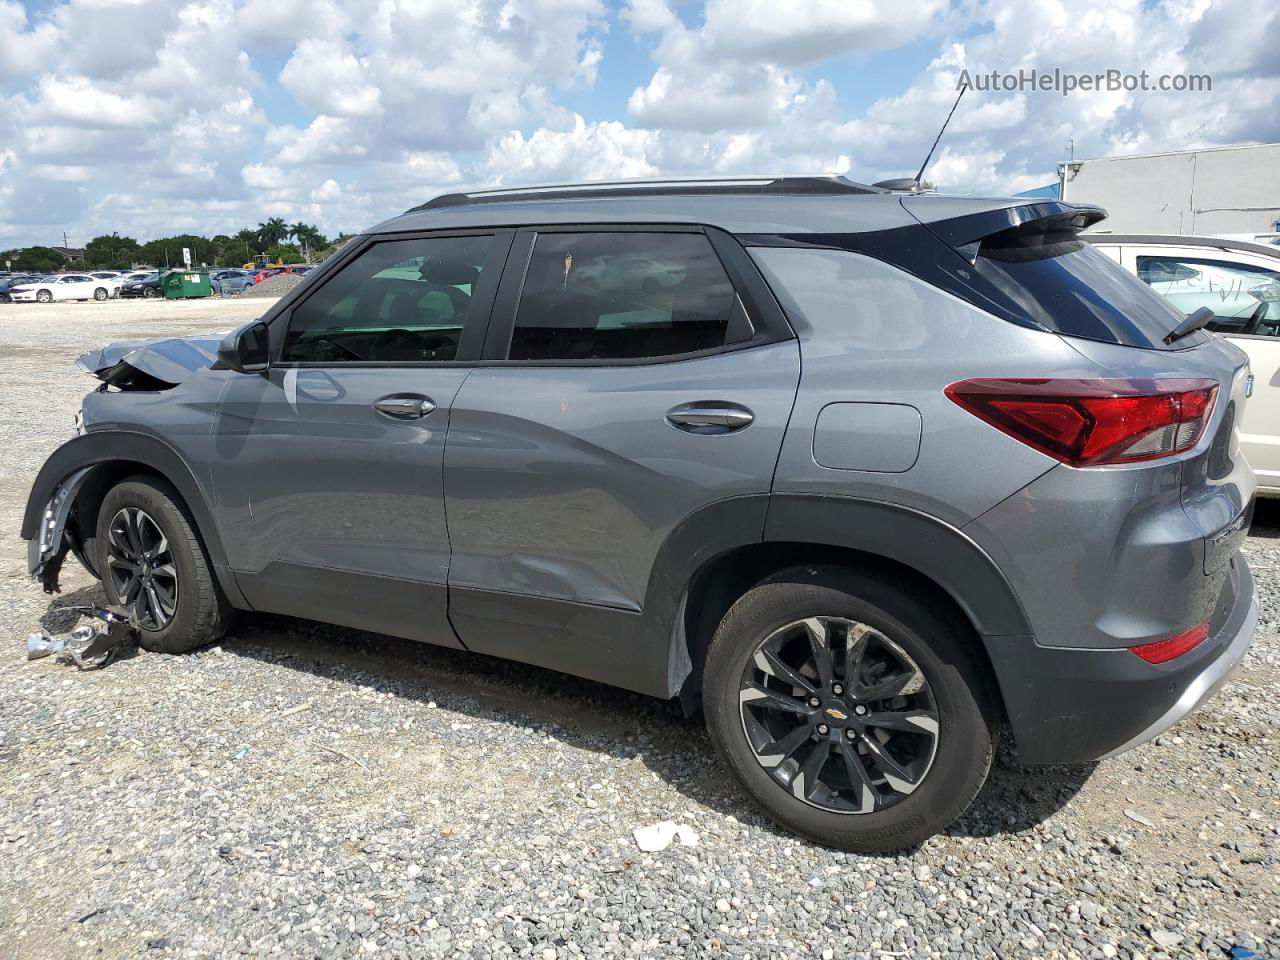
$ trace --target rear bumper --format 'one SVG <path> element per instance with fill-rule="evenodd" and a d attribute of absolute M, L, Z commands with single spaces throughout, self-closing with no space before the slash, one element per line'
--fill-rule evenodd
<path fill-rule="evenodd" d="M 1151 665 L 1126 650 L 1091 650 L 1038 647 L 1031 638 L 988 638 L 988 647 L 1021 757 L 1029 763 L 1062 763 L 1098 760 L 1121 754 L 1166 731 L 1210 697 L 1219 688 L 1242 659 L 1252 639 L 1258 619 L 1252 576 L 1241 553 L 1231 559 L 1228 575 L 1211 620 L 1211 636 L 1187 654 L 1167 664 Z"/>

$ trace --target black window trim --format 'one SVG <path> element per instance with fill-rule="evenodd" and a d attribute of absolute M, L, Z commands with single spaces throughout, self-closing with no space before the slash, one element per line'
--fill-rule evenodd
<path fill-rule="evenodd" d="M 750 349 L 795 338 L 783 312 L 755 266 L 735 238 L 723 230 L 699 224 L 647 223 L 565 223 L 520 225 L 517 229 L 491 315 L 481 360 L 475 365 L 489 367 L 617 367 L 644 366 L 680 362 Z M 746 340 L 701 350 L 655 357 L 508 360 L 517 311 L 537 235 L 556 233 L 611 233 L 699 233 L 707 237 L 739 300 L 756 330 L 756 335 Z"/>
<path fill-rule="evenodd" d="M 263 317 L 269 328 L 271 366 L 280 369 L 440 368 L 477 366 L 490 322 L 495 299 L 507 264 L 516 230 L 510 227 L 470 228 L 463 229 L 395 232 L 366 235 L 310 273 L 314 278 L 303 293 L 279 304 L 276 310 Z M 386 361 L 286 361 L 280 359 L 294 309 L 305 303 L 347 266 L 378 243 L 477 236 L 493 236 L 495 241 L 491 265 L 482 271 L 463 330 L 454 360 Z"/>

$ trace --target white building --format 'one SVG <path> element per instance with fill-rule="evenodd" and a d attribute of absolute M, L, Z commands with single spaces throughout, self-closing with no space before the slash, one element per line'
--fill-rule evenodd
<path fill-rule="evenodd" d="M 1063 201 L 1099 204 L 1107 209 L 1110 217 L 1100 224 L 1100 229 L 1118 233 L 1183 234 L 1249 237 L 1275 234 L 1280 228 L 1280 143 L 1202 149 L 1175 153 L 1093 159 L 1058 164 Z"/>

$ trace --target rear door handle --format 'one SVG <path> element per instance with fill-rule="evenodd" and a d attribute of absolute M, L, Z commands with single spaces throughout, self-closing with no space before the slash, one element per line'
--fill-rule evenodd
<path fill-rule="evenodd" d="M 414 396 L 390 396 L 377 400 L 374 404 L 374 408 L 379 412 L 400 419 L 414 419 L 423 417 L 435 410 L 435 405 L 430 399 Z"/>
<path fill-rule="evenodd" d="M 680 404 L 668 411 L 666 418 L 671 425 L 686 432 L 698 434 L 719 434 L 732 432 L 743 429 L 753 423 L 754 415 L 748 408 L 735 403 L 719 401 L 708 401 Z"/>

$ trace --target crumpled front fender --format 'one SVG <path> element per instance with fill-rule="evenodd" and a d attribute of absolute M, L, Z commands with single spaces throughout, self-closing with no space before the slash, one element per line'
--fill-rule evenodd
<path fill-rule="evenodd" d="M 99 469 L 111 469 L 113 465 L 127 465 L 130 472 L 150 472 L 164 478 L 177 490 L 196 525 L 221 588 L 234 607 L 247 607 L 229 568 L 218 525 L 211 512 L 206 492 L 187 463 L 165 442 L 150 434 L 124 430 L 97 430 L 71 438 L 52 453 L 39 472 L 29 495 L 21 530 L 22 538 L 29 541 L 29 572 L 40 580 L 46 592 L 56 592 L 58 575 L 67 548 L 79 548 L 66 537 L 66 527 L 74 509 L 76 498 Z"/>

